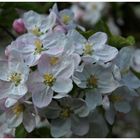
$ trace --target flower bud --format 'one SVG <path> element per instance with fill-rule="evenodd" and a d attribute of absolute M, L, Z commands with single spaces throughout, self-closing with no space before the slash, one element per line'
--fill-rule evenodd
<path fill-rule="evenodd" d="M 13 25 L 13 29 L 19 34 L 21 34 L 26 32 L 26 28 L 25 28 L 23 20 L 20 18 L 15 20 L 14 19 Z"/>

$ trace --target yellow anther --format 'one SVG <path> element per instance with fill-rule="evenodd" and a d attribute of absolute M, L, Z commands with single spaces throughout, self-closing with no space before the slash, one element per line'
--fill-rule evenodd
<path fill-rule="evenodd" d="M 36 39 L 34 43 L 35 47 L 35 53 L 39 54 L 40 53 L 43 51 L 43 47 L 42 43 L 38 38 L 37 41 Z"/>
<path fill-rule="evenodd" d="M 60 117 L 65 118 L 66 118 L 70 117 L 72 110 L 71 112 L 70 108 L 63 108 L 60 114 Z"/>
<path fill-rule="evenodd" d="M 56 79 L 55 78 L 52 74 L 48 73 L 44 74 L 44 83 L 49 86 L 53 86 L 54 83 Z"/>
<path fill-rule="evenodd" d="M 92 74 L 88 80 L 88 85 L 93 87 L 97 87 L 97 83 L 98 79 L 93 75 Z"/>
<path fill-rule="evenodd" d="M 24 105 L 17 103 L 12 109 L 12 110 L 17 116 L 21 115 L 19 114 L 24 111 Z"/>
<path fill-rule="evenodd" d="M 21 74 L 19 73 L 13 73 L 10 77 L 10 81 L 14 83 L 16 87 L 17 86 L 20 84 L 20 83 L 22 79 L 21 78 Z"/>
<path fill-rule="evenodd" d="M 39 31 L 41 30 L 37 27 L 35 27 L 35 28 L 30 31 L 34 34 L 34 35 L 39 36 L 43 33 Z"/>
<path fill-rule="evenodd" d="M 62 15 L 62 20 L 64 24 L 68 24 L 70 20 L 70 16 L 66 15 L 64 15 L 63 17 Z"/>
<path fill-rule="evenodd" d="M 92 55 L 93 51 L 93 49 L 91 45 L 90 44 L 86 44 L 84 48 L 84 54 L 87 55 Z"/>
<path fill-rule="evenodd" d="M 59 57 L 51 57 L 50 60 L 50 64 L 52 65 L 56 65 L 57 64 L 59 59 L 57 58 Z"/>

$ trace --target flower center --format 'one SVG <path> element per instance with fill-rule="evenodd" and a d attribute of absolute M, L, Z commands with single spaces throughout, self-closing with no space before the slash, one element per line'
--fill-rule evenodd
<path fill-rule="evenodd" d="M 97 8 L 96 4 L 95 6 L 94 4 L 92 7 L 93 10 L 96 10 Z"/>
<path fill-rule="evenodd" d="M 59 57 L 51 57 L 50 60 L 50 64 L 52 65 L 56 65 L 57 64 L 59 59 L 57 58 Z"/>
<path fill-rule="evenodd" d="M 43 46 L 41 41 L 37 39 L 37 41 L 36 39 L 34 43 L 35 47 L 35 54 L 40 54 L 43 50 Z"/>
<path fill-rule="evenodd" d="M 42 33 L 38 27 L 34 27 L 31 31 L 34 35 L 38 36 L 42 35 Z"/>
<path fill-rule="evenodd" d="M 48 73 L 47 73 L 45 74 L 44 75 L 44 83 L 49 86 L 53 86 L 54 83 L 56 79 L 52 74 Z"/>
<path fill-rule="evenodd" d="M 12 110 L 17 116 L 21 115 L 19 114 L 24 111 L 24 105 L 17 103 L 12 109 Z"/>
<path fill-rule="evenodd" d="M 116 101 L 122 101 L 123 99 L 123 97 L 119 95 L 111 95 L 110 98 L 110 100 L 115 102 Z"/>
<path fill-rule="evenodd" d="M 62 15 L 62 20 L 64 24 L 68 24 L 70 20 L 70 16 L 66 15 L 64 15 L 63 17 Z"/>
<path fill-rule="evenodd" d="M 88 86 L 91 86 L 97 88 L 97 83 L 98 79 L 93 75 L 91 75 L 87 82 L 88 82 Z"/>
<path fill-rule="evenodd" d="M 22 79 L 21 78 L 21 74 L 19 73 L 13 73 L 10 77 L 10 81 L 14 83 L 16 87 L 17 86 L 20 84 L 20 83 Z"/>
<path fill-rule="evenodd" d="M 70 116 L 72 112 L 69 107 L 64 107 L 66 108 L 63 108 L 60 114 L 60 117 L 65 118 L 71 117 Z"/>
<path fill-rule="evenodd" d="M 90 44 L 86 44 L 84 48 L 84 54 L 87 55 L 92 55 L 93 51 L 92 46 Z"/>

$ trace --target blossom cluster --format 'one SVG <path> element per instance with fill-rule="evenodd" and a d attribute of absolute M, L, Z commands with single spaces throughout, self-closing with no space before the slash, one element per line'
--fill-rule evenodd
<path fill-rule="evenodd" d="M 5 54 L 6 58 L 0 59 L 0 108 L 1 112 L 0 121 L 0 128 L 1 132 L 0 137 L 5 137 L 10 135 L 14 135 L 14 130 L 22 123 L 26 130 L 30 133 L 36 128 L 44 117 L 48 120 L 48 124 L 52 137 L 66 137 L 71 135 L 82 136 L 87 134 L 90 130 L 90 124 L 95 124 L 98 130 L 98 127 L 103 128 L 107 127 L 106 120 L 108 124 L 112 125 L 114 121 L 116 112 L 126 113 L 130 111 L 130 102 L 134 96 L 138 96 L 137 90 L 140 86 L 140 81 L 131 70 L 133 68 L 135 71 L 140 72 L 139 55 L 139 51 L 135 51 L 134 47 L 125 47 L 120 50 L 108 44 L 108 37 L 106 33 L 100 31 L 93 34 L 87 39 L 78 31 L 85 29 L 74 21 L 74 15 L 71 10 L 67 9 L 60 11 L 59 12 L 56 4 L 55 4 L 48 15 L 42 15 L 32 11 L 25 12 L 21 18 L 13 22 L 13 27 L 20 36 L 14 41 L 6 47 Z M 100 132 L 101 137 L 105 137 L 104 131 Z"/>

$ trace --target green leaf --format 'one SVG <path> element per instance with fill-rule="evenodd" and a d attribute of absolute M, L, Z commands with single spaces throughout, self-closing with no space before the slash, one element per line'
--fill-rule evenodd
<path fill-rule="evenodd" d="M 26 138 L 27 134 L 27 132 L 22 124 L 16 128 L 15 135 L 16 138 Z"/>
<path fill-rule="evenodd" d="M 134 45 L 135 44 L 135 40 L 133 36 L 129 36 L 126 38 L 125 38 L 121 36 L 115 35 L 111 35 L 113 36 L 109 37 L 108 42 L 108 44 L 115 47 L 119 49 L 123 47 L 130 46 Z"/>

